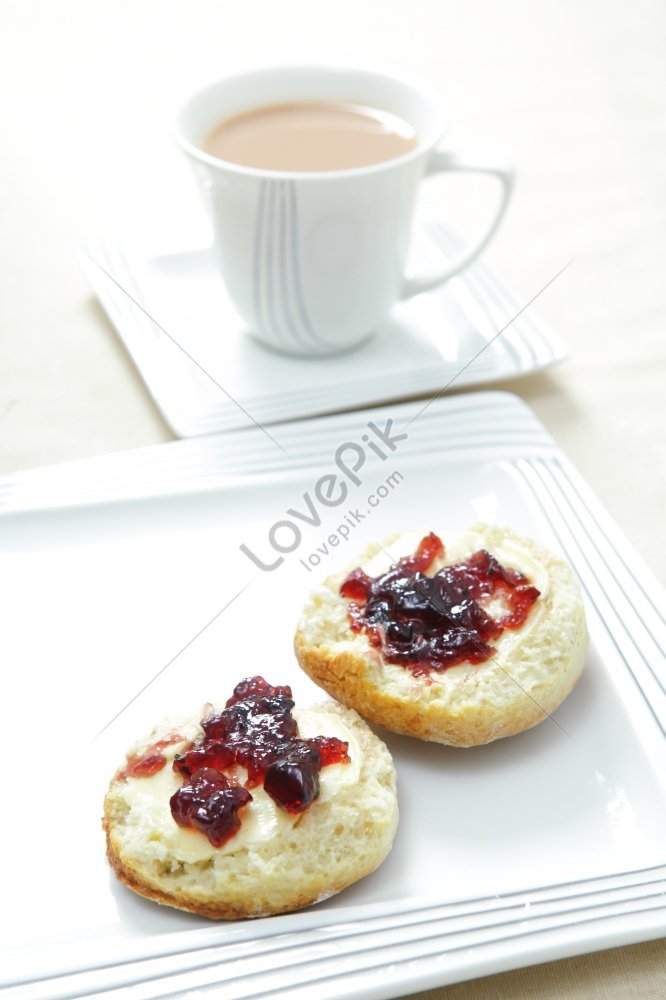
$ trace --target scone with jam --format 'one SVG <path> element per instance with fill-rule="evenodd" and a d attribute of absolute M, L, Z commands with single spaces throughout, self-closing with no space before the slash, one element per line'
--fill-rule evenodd
<path fill-rule="evenodd" d="M 128 753 L 125 763 L 114 776 L 105 799 L 104 816 L 108 858 L 118 878 L 136 892 L 158 902 L 213 918 L 259 917 L 296 910 L 336 893 L 378 868 L 390 850 L 398 821 L 395 770 L 388 750 L 355 712 L 330 701 L 311 708 L 296 709 L 289 686 L 273 687 L 259 676 L 242 680 L 222 709 L 209 706 L 189 719 L 166 722 Z"/>
<path fill-rule="evenodd" d="M 364 719 L 399 733 L 449 745 L 470 747 L 522 732 L 547 718 L 573 689 L 584 666 L 589 641 L 579 584 L 569 566 L 553 553 L 508 529 L 480 524 L 443 542 L 435 533 L 395 536 L 381 545 L 372 546 L 343 571 L 329 578 L 309 596 L 295 635 L 295 651 L 302 669 L 333 697 L 359 712 Z"/>

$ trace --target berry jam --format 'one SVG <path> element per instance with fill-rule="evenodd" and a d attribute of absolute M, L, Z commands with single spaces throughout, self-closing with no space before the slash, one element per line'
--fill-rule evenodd
<path fill-rule="evenodd" d="M 352 632 L 363 632 L 385 661 L 403 666 L 418 676 L 427 677 L 431 671 L 442 671 L 460 662 L 483 663 L 496 652 L 492 644 L 507 629 L 517 629 L 523 624 L 540 593 L 520 572 L 503 567 L 488 551 L 479 550 L 466 560 L 444 567 L 431 576 L 425 574 L 436 558 L 444 558 L 444 545 L 432 532 L 421 541 L 415 554 L 401 559 L 382 575 L 372 579 L 359 568 L 352 571 L 342 583 L 340 593 L 349 600 L 348 617 Z M 493 617 L 485 607 L 491 603 L 501 605 L 499 617 Z"/>
<path fill-rule="evenodd" d="M 167 747 L 176 743 L 183 742 L 183 736 L 174 732 L 166 738 L 155 742 L 143 750 L 128 757 L 125 768 L 119 772 L 119 777 L 125 779 L 129 777 L 148 777 L 154 775 L 166 765 L 166 758 L 162 751 Z"/>
<path fill-rule="evenodd" d="M 253 799 L 248 789 L 263 784 L 266 792 L 280 808 L 293 815 L 303 812 L 319 796 L 319 776 L 322 766 L 349 762 L 348 744 L 334 737 L 299 738 L 296 720 L 290 715 L 294 704 L 289 686 L 270 686 L 260 675 L 243 680 L 236 686 L 223 711 L 202 719 L 203 736 L 173 760 L 173 770 L 186 780 L 170 799 L 170 808 L 175 822 L 182 826 L 195 828 L 206 834 L 215 847 L 223 846 L 238 830 L 242 821 L 237 812 Z M 123 775 L 148 776 L 160 770 L 167 761 L 160 749 L 183 738 L 174 736 L 148 748 L 138 764 L 129 762 Z M 246 769 L 247 778 L 243 786 L 234 775 L 226 775 L 225 771 L 239 766 Z"/>
<path fill-rule="evenodd" d="M 213 768 L 204 767 L 197 770 L 192 776 L 170 799 L 171 812 L 175 822 L 184 827 L 194 827 L 207 835 L 211 844 L 216 847 L 222 846 L 237 832 L 241 824 L 238 810 L 252 801 L 252 796 L 245 788 L 232 785 L 225 776 Z"/>

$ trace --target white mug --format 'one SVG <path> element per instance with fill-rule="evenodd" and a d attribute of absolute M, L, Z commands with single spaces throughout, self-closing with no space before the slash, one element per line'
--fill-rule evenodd
<path fill-rule="evenodd" d="M 181 108 L 177 121 L 177 140 L 192 162 L 210 207 L 217 255 L 226 287 L 241 317 L 264 344 L 291 355 L 311 356 L 332 354 L 349 348 L 371 335 L 398 301 L 440 285 L 470 262 L 485 246 L 497 228 L 510 196 L 513 174 L 507 162 L 474 159 L 436 149 L 447 125 L 438 100 L 422 87 L 395 76 L 366 69 L 326 66 L 284 66 L 247 71 L 215 82 L 191 97 Z M 415 148 L 396 158 L 359 168 L 312 172 L 259 169 L 221 160 L 203 151 L 202 145 L 212 129 L 226 119 L 261 107 L 304 100 L 345 102 L 378 108 L 394 113 L 412 126 L 418 139 Z M 419 184 L 424 176 L 451 170 L 489 173 L 501 180 L 501 195 L 495 215 L 477 242 L 437 272 L 409 278 L 404 275 Z"/>

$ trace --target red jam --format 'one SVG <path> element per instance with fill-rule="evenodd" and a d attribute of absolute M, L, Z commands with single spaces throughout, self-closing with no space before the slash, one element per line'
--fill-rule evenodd
<path fill-rule="evenodd" d="M 213 768 L 204 767 L 199 769 L 171 798 L 170 803 L 172 815 L 176 823 L 184 827 L 193 827 L 206 834 L 211 844 L 216 847 L 220 847 L 236 834 L 242 823 L 237 811 L 252 800 L 251 794 L 243 787 L 233 786 L 225 776 Z"/>
<path fill-rule="evenodd" d="M 340 593 L 349 600 L 348 617 L 352 632 L 363 632 L 385 661 L 403 666 L 418 676 L 427 677 L 431 671 L 441 671 L 461 662 L 482 663 L 496 653 L 492 643 L 507 629 L 516 629 L 522 626 L 540 592 L 518 571 L 503 567 L 496 558 L 484 550 L 477 551 L 465 561 L 446 566 L 429 577 L 426 572 L 435 560 L 444 556 L 444 545 L 433 532 L 421 541 L 415 554 L 401 559 L 382 575 L 372 579 L 359 568 L 352 571 L 342 583 Z M 483 608 L 491 602 L 501 601 L 503 612 L 496 618 Z"/>
<path fill-rule="evenodd" d="M 172 768 L 186 780 L 170 799 L 171 814 L 178 825 L 196 828 L 206 834 L 214 847 L 222 846 L 239 830 L 241 821 L 238 812 L 253 799 L 248 789 L 262 785 L 278 806 L 291 814 L 302 813 L 319 796 L 319 776 L 322 766 L 349 762 L 348 744 L 334 737 L 299 738 L 296 720 L 290 715 L 294 704 L 289 686 L 272 687 L 260 675 L 240 681 L 223 711 L 202 719 L 203 736 L 182 753 L 174 757 Z M 158 745 L 148 748 L 155 758 L 145 770 L 125 770 L 133 776 L 145 776 L 156 773 L 167 762 Z M 247 770 L 245 786 L 224 771 L 237 765 Z M 161 742 L 165 745 L 176 742 L 175 738 Z"/>
<path fill-rule="evenodd" d="M 183 742 L 183 736 L 174 732 L 166 738 L 155 742 L 143 750 L 128 757 L 126 765 L 119 773 L 119 777 L 123 778 L 132 777 L 148 777 L 153 775 L 163 768 L 166 763 L 166 758 L 162 751 L 167 747 L 176 743 Z"/>

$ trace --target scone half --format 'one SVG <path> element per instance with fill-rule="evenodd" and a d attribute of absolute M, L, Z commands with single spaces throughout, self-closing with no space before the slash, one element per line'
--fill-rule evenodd
<path fill-rule="evenodd" d="M 253 801 L 243 809 L 240 831 L 221 847 L 214 847 L 198 829 L 185 829 L 174 823 L 168 802 L 183 780 L 172 768 L 174 755 L 200 736 L 199 712 L 186 720 L 168 721 L 153 731 L 141 745 L 150 746 L 176 732 L 184 738 L 162 750 L 168 763 L 152 777 L 128 777 L 119 771 L 111 782 L 104 803 L 103 825 L 106 833 L 107 857 L 117 877 L 138 894 L 164 904 L 212 918 L 252 918 L 293 911 L 331 896 L 377 869 L 390 850 L 398 822 L 395 769 L 387 748 L 355 712 L 328 701 L 313 708 L 292 711 L 302 736 L 331 735 L 349 743 L 349 762 L 325 767 L 321 769 L 319 797 L 300 815 L 291 815 L 276 806 L 261 786 L 251 789 Z"/>
<path fill-rule="evenodd" d="M 494 645 L 495 653 L 483 663 L 464 662 L 420 677 L 399 664 L 386 662 L 365 634 L 351 631 L 348 615 L 349 601 L 340 595 L 340 586 L 352 569 L 360 566 L 369 576 L 379 576 L 397 559 L 412 554 L 424 532 L 392 537 L 380 546 L 372 545 L 344 570 L 326 579 L 311 595 L 303 611 L 295 636 L 295 651 L 302 669 L 329 694 L 359 712 L 366 720 L 398 733 L 454 746 L 471 747 L 522 732 L 547 718 L 571 691 L 580 676 L 587 655 L 588 637 L 579 583 L 567 564 L 548 550 L 506 528 L 479 524 L 454 537 L 442 534 L 446 555 L 426 572 L 431 576 L 444 565 L 462 561 L 480 549 L 486 549 L 508 568 L 522 573 L 541 592 L 520 629 L 504 631 Z"/>

